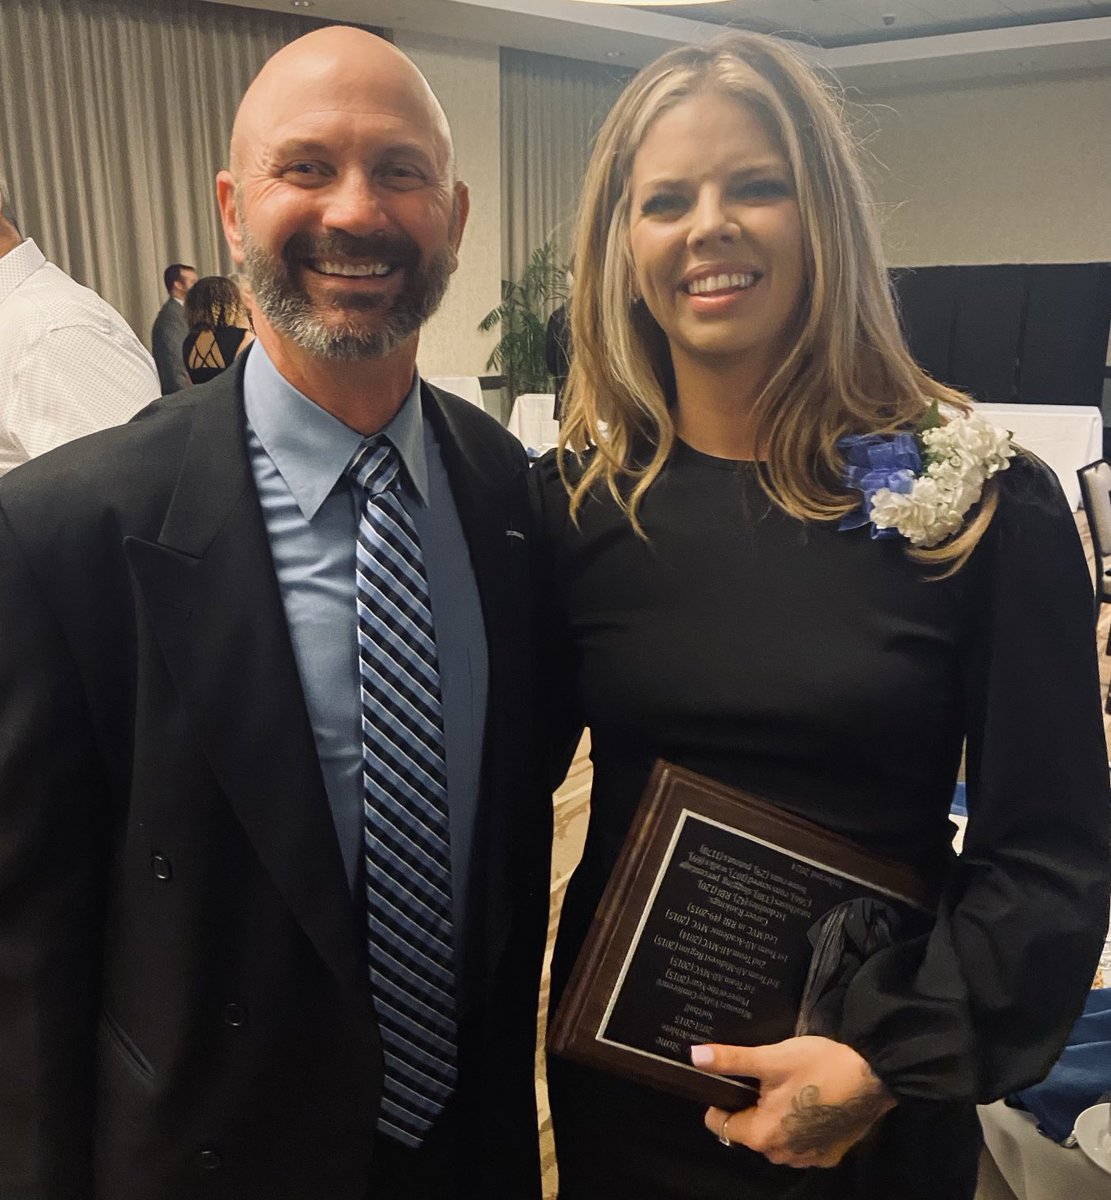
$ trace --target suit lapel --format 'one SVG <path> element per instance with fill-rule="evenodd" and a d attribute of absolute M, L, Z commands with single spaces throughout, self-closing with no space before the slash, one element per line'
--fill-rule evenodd
<path fill-rule="evenodd" d="M 241 380 L 244 357 L 195 398 L 194 419 L 178 479 L 157 543 L 127 539 L 127 556 L 160 648 L 216 778 L 274 883 L 323 958 L 338 977 L 356 985 L 367 980 L 360 939 L 274 571 L 261 509 L 246 453 Z"/>
<path fill-rule="evenodd" d="M 505 466 L 497 460 L 486 462 L 487 447 L 455 419 L 450 409 L 441 404 L 435 390 L 425 383 L 422 398 L 440 435 L 440 448 L 467 543 L 482 605 L 488 641 L 492 647 L 499 628 L 498 618 L 508 599 L 504 570 L 507 553 L 512 549 L 507 540 L 509 512 L 504 497 L 498 496 L 489 480 L 504 480 Z"/>
<path fill-rule="evenodd" d="M 521 682 L 528 672 L 528 643 L 525 635 L 527 566 L 525 511 L 514 505 L 505 461 L 494 457 L 488 443 L 455 417 L 451 407 L 441 403 L 436 390 L 425 384 L 423 394 L 426 410 L 438 429 L 441 453 L 468 548 L 481 603 L 488 651 L 489 679 L 484 746 L 473 841 L 474 853 L 468 891 L 472 911 L 467 932 L 469 954 L 479 956 L 475 978 L 493 980 L 512 925 L 519 888 L 513 877 L 514 866 L 528 856 L 513 852 L 523 844 L 518 823 L 527 817 L 525 798 L 519 794 L 524 772 L 514 765 L 527 748 L 521 744 L 528 725 L 528 695 L 522 693 Z"/>

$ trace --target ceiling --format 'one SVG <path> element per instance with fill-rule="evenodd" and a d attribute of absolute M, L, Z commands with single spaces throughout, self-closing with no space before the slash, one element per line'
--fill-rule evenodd
<path fill-rule="evenodd" d="M 726 3 L 658 9 L 714 24 L 739 25 L 767 33 L 783 33 L 813 41 L 823 47 L 840 47 L 874 42 L 1111 16 L 1111 3 L 1090 0 L 910 0 L 730 0 Z"/>
<path fill-rule="evenodd" d="M 800 41 L 815 59 L 835 70 L 844 83 L 865 90 L 1049 73 L 1111 71 L 1111 0 L 817 0 L 730 0 L 722 4 L 644 8 L 566 0 L 315 0 L 307 6 L 284 0 L 207 0 L 251 8 L 301 12 L 316 19 L 346 21 L 637 67 L 679 42 L 704 41 L 726 24 L 782 34 Z"/>

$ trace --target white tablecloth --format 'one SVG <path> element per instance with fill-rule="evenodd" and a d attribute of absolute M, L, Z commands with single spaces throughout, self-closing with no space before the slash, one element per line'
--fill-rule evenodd
<path fill-rule="evenodd" d="M 514 401 L 507 427 L 528 449 L 540 450 L 555 445 L 559 434 L 558 422 L 553 418 L 555 399 L 554 394 L 521 394 Z"/>
<path fill-rule="evenodd" d="M 986 1144 L 1000 1173 L 1019 1200 L 1111 1200 L 1111 1176 L 1090 1161 L 1079 1147 L 1066 1148 L 1041 1135 L 1031 1114 L 1007 1107 L 1002 1100 L 978 1110 Z"/>
<path fill-rule="evenodd" d="M 424 376 L 426 382 L 463 398 L 485 411 L 481 387 L 478 377 L 448 376 Z"/>
<path fill-rule="evenodd" d="M 1076 470 L 1102 456 L 1103 421 L 1099 408 L 1084 406 L 1017 404 L 984 404 L 976 405 L 977 411 L 993 423 L 1011 431 L 1020 444 L 1046 462 L 1055 471 L 1073 511 L 1080 507 L 1081 495 Z"/>

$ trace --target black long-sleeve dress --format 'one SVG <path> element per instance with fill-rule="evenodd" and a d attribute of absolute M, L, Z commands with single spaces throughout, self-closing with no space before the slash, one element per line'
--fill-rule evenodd
<path fill-rule="evenodd" d="M 906 558 L 902 539 L 872 540 L 866 530 L 797 522 L 769 503 L 752 464 L 711 458 L 680 443 L 639 510 L 648 540 L 640 540 L 601 487 L 585 504 L 574 527 L 553 453 L 532 472 L 547 597 L 552 738 L 568 742 L 585 723 L 591 730 L 594 779 L 586 852 L 567 890 L 553 969 L 553 1000 L 569 972 L 654 760 L 657 756 L 756 793 L 875 850 L 946 879 L 933 933 L 879 953 L 864 966 L 847 992 L 840 1039 L 858 1049 L 901 1102 L 837 1171 L 778 1168 L 743 1150 L 725 1150 L 703 1128 L 700 1108 L 620 1080 L 552 1060 L 549 1081 L 563 1200 L 765 1197 L 971 1197 L 979 1137 L 972 1101 L 993 1099 L 1042 1075 L 1054 1061 L 1090 983 L 1106 924 L 1108 893 L 1108 771 L 1099 700 L 1088 573 L 1073 519 L 1049 470 L 1022 456 L 1002 475 L 1000 508 L 966 567 L 942 581 Z M 948 814 L 964 741 L 970 817 L 962 856 L 953 857 Z"/>
<path fill-rule="evenodd" d="M 238 326 L 223 325 L 215 327 L 201 326 L 188 332 L 182 346 L 182 355 L 191 383 L 195 385 L 209 382 L 233 363 L 250 331 Z"/>

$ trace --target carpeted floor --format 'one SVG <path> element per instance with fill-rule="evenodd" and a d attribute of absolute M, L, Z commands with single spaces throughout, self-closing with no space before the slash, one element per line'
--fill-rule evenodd
<path fill-rule="evenodd" d="M 541 989 L 536 1079 L 542 1162 L 544 1174 L 544 1200 L 553 1200 L 558 1191 L 557 1174 L 546 1085 L 543 1046 L 547 1026 L 548 989 L 548 969 L 559 912 L 567 882 L 579 859 L 586 831 L 592 770 L 589 758 L 589 735 L 583 737 L 566 779 L 554 797 L 554 837 L 548 945 Z"/>
<path fill-rule="evenodd" d="M 586 735 L 580 745 L 566 780 L 555 795 L 554 804 L 555 835 L 553 854 L 548 954 L 549 959 L 560 906 L 568 879 L 579 859 L 588 821 L 591 768 L 589 757 L 589 739 Z M 555 1200 L 558 1190 L 558 1176 L 552 1139 L 542 1052 L 548 999 L 547 958 L 541 994 L 540 1029 L 537 1059 L 537 1091 L 545 1200 Z M 985 1155 L 977 1200 L 1014 1200 L 1013 1194 L 1000 1176 L 989 1156 Z M 1104 699 L 1111 684 L 1111 657 L 1104 653 L 1111 628 L 1111 605 L 1103 605 L 1097 628 L 1097 645 Z M 1078 527 L 1092 569 L 1091 540 L 1083 512 L 1077 514 Z M 1111 738 L 1111 716 L 1105 715 L 1105 726 Z"/>

